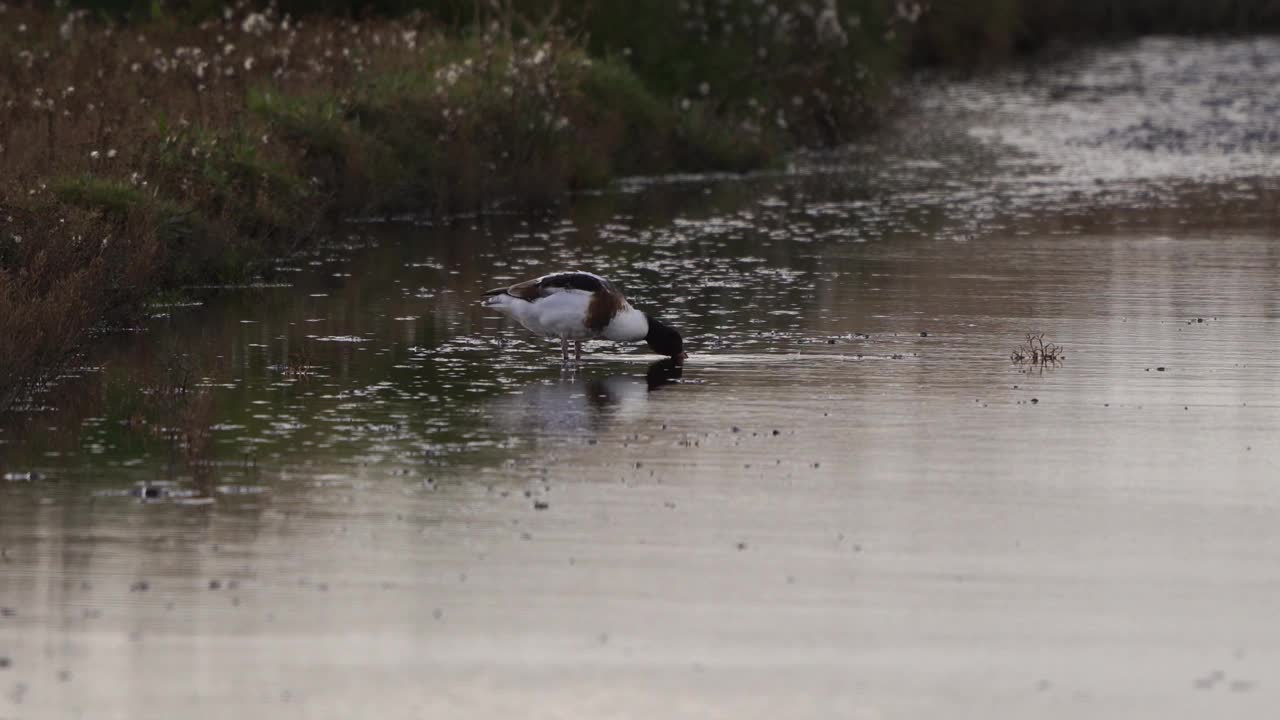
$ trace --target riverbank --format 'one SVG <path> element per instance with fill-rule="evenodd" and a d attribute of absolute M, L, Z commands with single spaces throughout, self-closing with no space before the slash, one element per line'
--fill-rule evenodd
<path fill-rule="evenodd" d="M 896 18 L 780 17 L 775 7 L 752 10 L 750 34 L 682 16 L 683 32 L 636 35 L 677 38 L 667 47 L 640 48 L 681 71 L 661 82 L 663 67 L 653 63 L 637 72 L 630 47 L 600 46 L 593 55 L 568 24 L 535 23 L 508 10 L 480 17 L 462 28 L 420 13 L 365 21 L 244 9 L 194 23 L 173 18 L 113 20 L 82 10 L 59 14 L 7 7 L 0 52 L 0 333 L 11 341 L 0 359 L 0 405 L 10 405 L 18 390 L 81 346 L 94 330 L 131 320 L 148 299 L 182 286 L 257 280 L 263 261 L 304 246 L 342 217 L 408 212 L 444 215 L 495 207 L 546 208 L 572 189 L 596 187 L 622 174 L 715 170 L 742 171 L 777 163 L 788 147 L 845 140 L 865 121 L 888 76 L 867 63 L 890 54 Z"/>
<path fill-rule="evenodd" d="M 439 216 L 490 209 L 545 209 L 559 203 L 569 190 L 597 187 L 620 175 L 690 171 L 744 171 L 777 164 L 796 147 L 834 145 L 854 139 L 892 106 L 891 82 L 910 65 L 973 66 L 1097 27 L 1107 36 L 1159 30 L 1258 30 L 1277 24 L 1264 3 L 1248 0 L 1221 4 L 1213 13 L 1181 0 L 1143 0 L 1113 11 L 1108 4 L 969 0 L 930 8 L 915 2 L 844 0 L 787 7 L 744 0 L 710 3 L 654 0 L 596 8 L 577 2 L 484 5 L 454 0 L 320 3 L 293 0 L 263 7 L 246 3 L 213 16 L 207 3 L 73 2 L 93 9 L 38 11 L 0 5 L 0 329 L 10 346 L 0 357 L 0 407 L 7 407 L 22 388 L 63 362 L 97 330 L 127 324 L 142 314 L 146 301 L 190 286 L 263 280 L 264 261 L 306 247 L 343 217 L 411 212 Z M 431 13 L 393 14 L 412 5 Z"/>

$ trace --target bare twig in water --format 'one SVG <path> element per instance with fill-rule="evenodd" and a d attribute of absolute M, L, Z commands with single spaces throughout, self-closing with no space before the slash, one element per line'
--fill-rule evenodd
<path fill-rule="evenodd" d="M 1042 367 L 1055 367 L 1062 364 L 1065 358 L 1064 348 L 1054 343 L 1045 341 L 1043 332 L 1038 333 L 1028 333 L 1023 343 L 1012 350 L 1010 356 L 1011 361 L 1015 364 Z"/>

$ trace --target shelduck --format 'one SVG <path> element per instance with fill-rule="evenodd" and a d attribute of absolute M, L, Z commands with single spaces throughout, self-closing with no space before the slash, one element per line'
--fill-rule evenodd
<path fill-rule="evenodd" d="M 671 357 L 678 363 L 686 357 L 680 333 L 657 319 L 632 307 L 615 285 L 603 277 L 581 270 L 555 273 L 485 292 L 484 305 L 512 318 L 530 331 L 546 337 L 561 339 L 562 361 L 569 362 L 569 341 L 575 342 L 575 358 L 581 359 L 582 341 L 588 339 L 605 339 L 622 342 L 644 341 L 657 353 Z"/>

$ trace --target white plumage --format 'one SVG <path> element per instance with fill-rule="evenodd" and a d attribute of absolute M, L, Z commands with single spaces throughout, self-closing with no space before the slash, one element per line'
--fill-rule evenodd
<path fill-rule="evenodd" d="M 657 352 L 681 359 L 685 356 L 681 335 L 670 327 L 634 308 L 611 282 L 595 274 L 577 271 L 550 274 L 504 288 L 486 291 L 485 305 L 512 318 L 535 334 L 562 340 L 562 358 L 568 362 L 568 341 L 575 341 L 577 358 L 581 360 L 581 341 L 589 339 L 605 339 L 624 342 L 644 340 Z"/>

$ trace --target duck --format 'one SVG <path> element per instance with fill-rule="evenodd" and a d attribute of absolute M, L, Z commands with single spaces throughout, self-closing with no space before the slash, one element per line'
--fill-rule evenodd
<path fill-rule="evenodd" d="M 513 319 L 525 328 L 541 336 L 561 339 L 562 362 L 569 364 L 569 342 L 574 342 L 576 361 L 582 359 L 582 341 L 589 339 L 605 339 L 620 342 L 645 341 L 654 352 L 667 356 L 678 363 L 686 358 L 681 334 L 669 325 L 633 307 L 615 284 L 594 273 L 575 270 L 557 272 L 484 292 L 483 305 Z"/>

